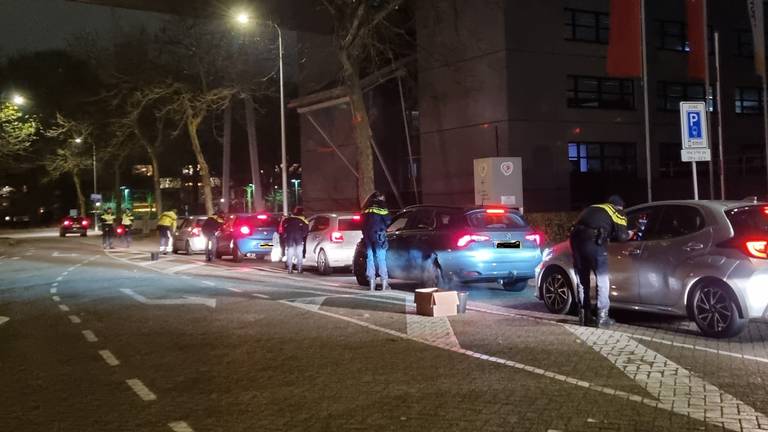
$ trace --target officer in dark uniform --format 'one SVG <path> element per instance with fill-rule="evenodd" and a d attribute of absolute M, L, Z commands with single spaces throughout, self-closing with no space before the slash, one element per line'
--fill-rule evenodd
<path fill-rule="evenodd" d="M 216 245 L 216 232 L 225 224 L 225 216 L 222 211 L 218 211 L 213 215 L 208 217 L 204 222 L 202 226 L 202 232 L 206 239 L 206 261 L 212 261 L 215 255 Z"/>
<path fill-rule="evenodd" d="M 111 208 L 107 207 L 104 213 L 100 216 L 102 235 L 102 243 L 104 249 L 114 249 L 113 245 L 114 227 L 116 217 Z"/>
<path fill-rule="evenodd" d="M 391 217 L 387 208 L 384 195 L 381 192 L 375 191 L 367 198 L 362 210 L 362 229 L 363 239 L 366 249 L 366 273 L 369 279 L 370 290 L 374 292 L 376 285 L 376 279 L 377 269 L 382 281 L 382 290 L 389 290 L 388 274 L 386 258 L 388 246 L 386 234 L 386 230 L 391 221 Z"/>
<path fill-rule="evenodd" d="M 578 277 L 579 303 L 580 301 L 579 318 L 581 325 L 590 325 L 592 320 L 590 293 L 590 276 L 594 272 L 597 282 L 596 292 L 597 296 L 597 327 L 608 327 L 616 322 L 608 317 L 609 307 L 609 285 L 608 258 L 606 246 L 609 241 L 625 242 L 630 239 L 631 235 L 627 228 L 627 218 L 623 210 L 624 203 L 620 196 L 614 195 L 609 198 L 607 203 L 594 205 L 583 210 L 574 226 L 570 235 L 570 243 L 572 252 L 574 268 Z"/>

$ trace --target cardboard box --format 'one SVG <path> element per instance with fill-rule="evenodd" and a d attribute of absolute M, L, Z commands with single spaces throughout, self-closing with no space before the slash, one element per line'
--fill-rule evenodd
<path fill-rule="evenodd" d="M 459 302 L 457 291 L 449 291 L 436 288 L 415 289 L 415 299 L 417 314 L 425 316 L 441 317 L 446 316 L 452 316 L 457 314 L 457 307 Z"/>

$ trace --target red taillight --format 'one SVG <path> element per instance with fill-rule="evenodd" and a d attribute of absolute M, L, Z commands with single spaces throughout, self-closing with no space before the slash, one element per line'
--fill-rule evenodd
<path fill-rule="evenodd" d="M 89 225 L 89 221 L 86 219 L 84 219 L 81 224 L 82 224 L 83 227 L 87 227 Z"/>
<path fill-rule="evenodd" d="M 251 231 L 250 227 L 244 225 L 239 228 L 239 232 L 244 235 L 248 235 L 252 232 Z"/>
<path fill-rule="evenodd" d="M 457 247 L 462 248 L 468 245 L 473 242 L 477 242 L 486 241 L 490 240 L 490 237 L 485 235 L 468 234 L 459 238 L 456 244 Z"/>
<path fill-rule="evenodd" d="M 493 208 L 489 208 L 485 210 L 487 214 L 506 214 L 506 210 L 505 209 Z"/>
<path fill-rule="evenodd" d="M 536 233 L 532 233 L 525 236 L 525 239 L 536 243 L 537 246 L 541 246 L 542 241 L 542 237 L 541 234 Z"/>
<path fill-rule="evenodd" d="M 764 240 L 753 240 L 745 242 L 745 246 L 748 253 L 751 257 L 762 259 L 768 259 L 768 241 Z"/>
<path fill-rule="evenodd" d="M 193 227 L 191 231 L 192 236 L 200 236 L 201 234 L 201 228 L 199 227 Z"/>
<path fill-rule="evenodd" d="M 261 214 L 257 216 L 258 221 L 259 220 L 266 220 L 270 217 L 269 216 L 265 214 Z"/>
<path fill-rule="evenodd" d="M 768 215 L 768 207 L 764 207 L 763 210 L 764 214 L 767 215 Z"/>
<path fill-rule="evenodd" d="M 354 221 L 359 221 L 361 220 L 361 216 L 359 215 L 353 215 L 352 218 Z"/>
<path fill-rule="evenodd" d="M 339 232 L 332 232 L 330 236 L 331 241 L 337 243 L 343 242 L 344 240 L 344 238 L 343 233 Z"/>
<path fill-rule="evenodd" d="M 66 226 L 68 226 L 72 224 L 72 221 L 70 220 L 65 220 L 64 222 L 63 220 L 63 225 Z"/>
<path fill-rule="evenodd" d="M 124 232 L 125 231 L 123 226 L 118 226 L 116 230 L 117 234 L 123 234 Z"/>

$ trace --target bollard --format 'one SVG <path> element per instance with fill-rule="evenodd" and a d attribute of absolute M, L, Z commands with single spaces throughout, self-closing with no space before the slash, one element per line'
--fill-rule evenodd
<path fill-rule="evenodd" d="M 151 252 L 150 255 L 150 260 L 153 261 L 157 261 L 159 258 L 159 252 Z"/>
<path fill-rule="evenodd" d="M 458 291 L 457 293 L 459 301 L 458 305 L 457 306 L 457 313 L 462 314 L 466 313 L 466 312 L 468 293 L 467 291 Z"/>

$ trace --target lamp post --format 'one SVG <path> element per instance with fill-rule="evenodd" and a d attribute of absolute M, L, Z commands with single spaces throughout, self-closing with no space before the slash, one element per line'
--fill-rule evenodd
<path fill-rule="evenodd" d="M 288 189 L 287 166 L 286 136 L 285 125 L 285 112 L 283 60 L 284 55 L 282 31 L 278 25 L 270 21 L 262 21 L 272 26 L 276 31 L 278 36 L 279 66 L 280 96 L 281 132 L 281 156 L 282 178 L 282 184 L 283 198 L 287 197 Z M 243 11 L 235 14 L 235 21 L 242 27 L 247 26 L 251 21 L 251 15 Z M 288 209 L 287 200 L 283 199 L 283 214 L 288 215 Z"/>
<path fill-rule="evenodd" d="M 19 94 L 14 94 L 11 99 L 12 103 L 17 106 L 21 106 L 25 104 L 27 99 L 23 96 Z"/>

